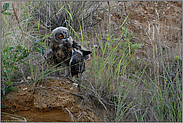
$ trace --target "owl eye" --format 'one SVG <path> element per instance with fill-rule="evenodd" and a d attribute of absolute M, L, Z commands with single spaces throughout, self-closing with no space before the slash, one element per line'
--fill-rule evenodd
<path fill-rule="evenodd" d="M 60 35 L 61 40 L 63 38 L 65 37 L 62 35 Z"/>

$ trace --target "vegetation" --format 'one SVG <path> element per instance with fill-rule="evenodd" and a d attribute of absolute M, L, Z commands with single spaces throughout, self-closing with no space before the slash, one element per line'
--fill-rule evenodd
<path fill-rule="evenodd" d="M 130 17 L 133 16 L 133 12 L 126 15 L 124 19 L 121 19 L 121 25 L 116 30 L 112 25 L 112 20 L 113 8 L 115 4 L 100 2 L 38 2 L 20 2 L 15 5 L 13 1 L 11 9 L 8 3 L 4 3 L 1 12 L 2 17 L 1 22 L 1 82 L 2 80 L 1 90 L 3 97 L 12 90 L 18 91 L 13 85 L 14 81 L 22 80 L 27 82 L 30 86 L 35 87 L 39 80 L 48 75 L 55 75 L 54 73 L 64 69 L 65 68 L 55 69 L 56 66 L 49 66 L 45 61 L 43 56 L 50 47 L 44 41 L 55 27 L 62 26 L 68 27 L 74 40 L 75 40 L 88 49 L 92 50 L 92 56 L 91 60 L 86 62 L 87 69 L 84 75 L 81 85 L 88 95 L 92 95 L 97 98 L 97 105 L 94 105 L 100 110 L 104 109 L 115 113 L 111 115 L 114 119 L 114 121 L 136 121 L 140 122 L 155 121 L 167 121 L 171 122 L 182 121 L 182 60 L 181 56 L 173 54 L 172 57 L 170 54 L 171 50 L 163 46 L 160 42 L 163 37 L 160 30 L 156 35 L 157 37 L 149 35 L 150 42 L 159 42 L 152 44 L 151 54 L 149 54 L 150 60 L 145 60 L 136 56 L 136 52 L 143 50 L 142 44 L 135 40 L 136 34 L 132 32 L 128 23 Z M 141 3 L 140 1 L 134 8 L 135 12 Z M 31 76 L 31 80 L 27 81 L 27 76 Z M 182 45 L 180 41 L 178 45 Z M 107 6 L 106 8 L 101 5 Z"/>

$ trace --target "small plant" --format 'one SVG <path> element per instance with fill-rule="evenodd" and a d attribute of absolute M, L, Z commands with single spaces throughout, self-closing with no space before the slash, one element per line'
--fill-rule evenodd
<path fill-rule="evenodd" d="M 12 82 L 11 81 L 7 81 L 7 85 L 9 85 L 7 87 L 3 86 L 5 87 L 1 87 L 1 90 L 2 94 L 1 99 L 4 99 L 4 96 L 11 91 L 18 91 L 18 89 L 17 88 L 12 86 Z"/>
<path fill-rule="evenodd" d="M 7 11 L 9 7 L 9 3 L 4 3 L 3 7 L 3 11 L 2 9 L 1 14 L 6 15 L 11 15 L 11 13 L 10 12 L 6 12 L 6 9 Z"/>
<path fill-rule="evenodd" d="M 128 28 L 122 27 L 122 28 L 124 32 L 123 31 L 124 35 L 123 34 L 124 38 L 124 40 L 127 42 L 121 43 L 122 47 L 128 47 L 128 51 L 130 52 L 128 52 L 130 57 L 131 57 L 131 53 L 132 55 L 133 51 L 136 51 L 139 47 L 140 43 L 137 43 L 133 44 L 129 41 L 133 38 L 131 37 L 134 36 L 133 32 L 129 33 L 131 32 L 128 32 Z"/>
<path fill-rule="evenodd" d="M 9 86 L 5 87 L 7 86 L 1 87 L 1 99 L 4 99 L 4 96 L 8 93 L 12 91 L 18 91 L 18 89 L 17 88 L 12 86 L 12 82 L 11 81 L 7 81 L 7 85 Z M 6 105 L 5 107 L 2 103 L 1 106 L 2 108 L 6 108 Z"/>

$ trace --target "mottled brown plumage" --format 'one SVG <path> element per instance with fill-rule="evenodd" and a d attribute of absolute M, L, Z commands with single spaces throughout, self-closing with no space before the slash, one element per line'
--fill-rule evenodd
<path fill-rule="evenodd" d="M 80 78 L 81 79 L 79 75 L 81 75 L 85 70 L 85 56 L 90 55 L 88 54 L 92 53 L 91 51 L 83 50 L 82 49 L 78 50 L 75 48 L 73 48 L 72 52 L 72 56 L 69 64 L 71 67 L 71 74 L 72 78 L 74 76 L 76 76 L 76 78 Z M 79 85 L 78 84 L 79 92 L 80 90 L 80 85 Z M 80 80 L 78 80 L 79 82 Z M 79 83 L 79 84 L 81 83 L 80 82 Z"/>
<path fill-rule="evenodd" d="M 79 50 L 78 50 L 74 48 L 73 48 L 72 52 L 72 56 L 70 61 L 71 71 L 71 76 L 73 77 L 74 76 L 78 77 L 78 74 L 82 74 L 85 70 L 85 56 L 91 53 L 91 51 Z"/>
<path fill-rule="evenodd" d="M 66 77 L 69 76 L 70 72 L 69 68 L 68 65 L 69 67 L 69 62 L 71 58 L 72 54 L 72 49 L 73 41 L 71 37 L 67 28 L 63 27 L 58 27 L 52 31 L 50 38 L 50 46 L 51 50 L 46 53 L 46 59 L 50 64 L 51 62 L 55 65 L 61 66 L 65 68 L 65 75 Z"/>
<path fill-rule="evenodd" d="M 86 49 L 77 44 L 72 38 L 69 33 L 68 29 L 64 27 L 59 27 L 55 29 L 54 29 L 51 34 L 50 43 L 50 50 L 46 55 L 46 57 L 47 61 L 51 62 L 51 61 L 56 65 L 61 66 L 65 68 L 65 75 L 66 77 L 70 75 L 70 70 L 69 64 L 71 60 L 71 58 L 72 56 L 75 60 L 76 58 L 75 56 L 73 57 L 73 49 L 77 50 L 78 52 L 81 51 L 86 51 Z M 85 59 L 86 60 L 90 58 L 89 53 L 88 54 L 83 56 L 83 53 L 82 56 L 79 58 L 83 58 L 82 59 L 83 64 Z M 75 68 L 71 70 L 71 71 L 75 71 L 73 70 L 77 68 Z M 78 55 L 79 57 L 79 54 Z"/>
<path fill-rule="evenodd" d="M 61 47 L 57 46 L 58 47 L 55 47 L 51 50 L 53 50 L 53 58 L 56 64 L 59 64 L 61 62 L 69 63 L 70 60 L 72 55 L 72 49 L 73 49 L 71 45 L 69 44 L 65 44 Z"/>

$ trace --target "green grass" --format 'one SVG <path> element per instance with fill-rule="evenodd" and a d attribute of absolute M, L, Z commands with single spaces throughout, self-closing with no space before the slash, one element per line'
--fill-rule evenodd
<path fill-rule="evenodd" d="M 18 19 L 18 14 L 14 11 L 14 13 L 17 18 L 15 19 L 14 19 L 12 14 L 3 14 L 3 21 L 1 21 L 2 28 L 1 31 L 1 42 L 2 40 L 1 47 L 1 66 L 2 86 L 10 85 L 6 83 L 9 81 L 23 79 L 25 81 L 31 86 L 35 86 L 36 83 L 44 77 L 54 72 L 60 70 L 52 70 L 57 66 L 54 66 L 50 68 L 43 69 L 43 68 L 47 63 L 44 62 L 43 57 L 45 53 L 44 49 L 48 49 L 48 47 L 40 40 L 44 39 L 47 35 L 44 35 L 42 39 L 39 37 L 41 36 L 35 36 L 31 35 L 31 31 L 34 29 L 28 30 L 28 29 L 32 28 L 28 22 L 31 17 L 30 12 L 31 11 L 27 7 L 26 2 L 23 2 L 22 6 L 24 11 L 24 12 Z M 21 25 L 15 23 L 15 25 L 11 23 L 14 22 L 18 22 L 17 19 L 22 20 Z M 31 76 L 31 82 L 27 82 L 27 76 Z M 14 8 L 9 8 L 10 10 Z M 21 8 L 20 6 L 19 9 Z"/>

